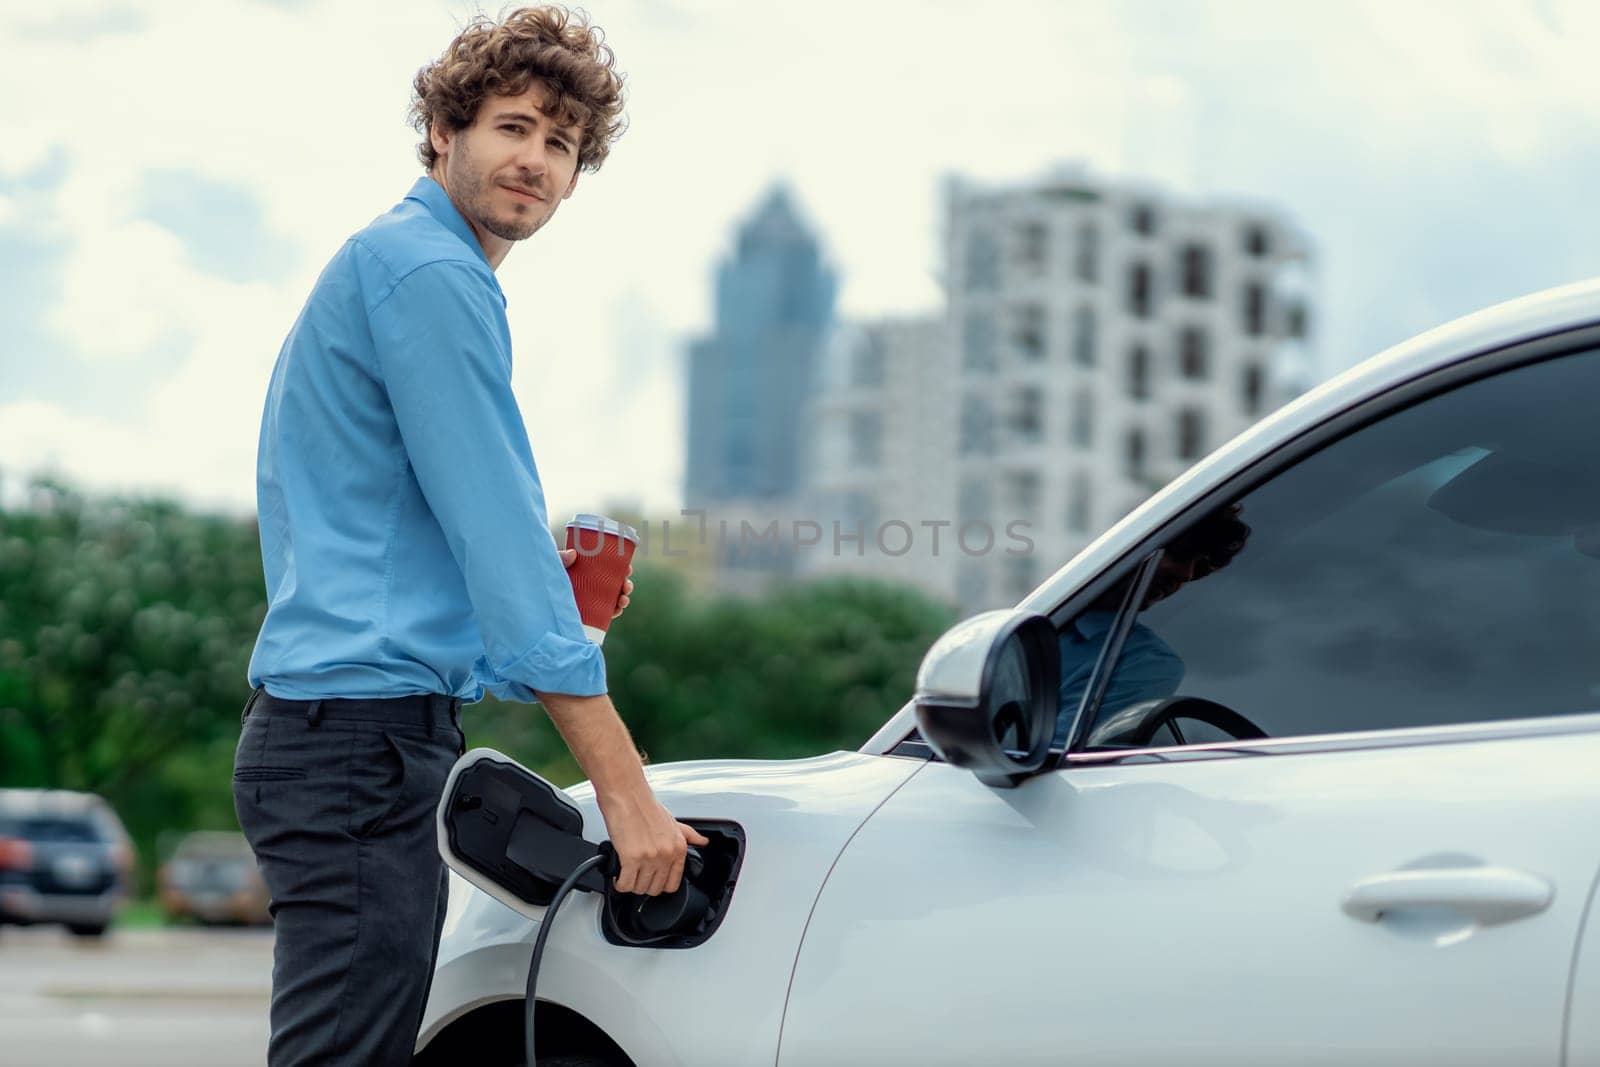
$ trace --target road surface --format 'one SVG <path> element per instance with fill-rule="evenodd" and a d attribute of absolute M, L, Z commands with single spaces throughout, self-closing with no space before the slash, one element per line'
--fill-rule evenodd
<path fill-rule="evenodd" d="M 265 1062 L 272 940 L 270 930 L 193 928 L 114 930 L 100 941 L 76 939 L 57 928 L 24 928 L 0 926 L 0 1058 L 7 1067 L 261 1067 Z"/>

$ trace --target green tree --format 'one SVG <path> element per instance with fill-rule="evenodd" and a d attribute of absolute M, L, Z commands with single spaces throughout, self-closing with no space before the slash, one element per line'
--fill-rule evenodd
<path fill-rule="evenodd" d="M 605 644 L 609 691 L 640 748 L 653 763 L 715 757 L 783 759 L 857 747 L 908 699 L 923 652 L 954 620 L 952 609 L 913 590 L 886 582 L 840 579 L 783 587 L 763 599 L 697 598 L 687 592 L 682 575 L 660 566 L 641 566 L 635 576 L 636 592 L 628 612 L 613 625 Z M 563 785 L 583 777 L 540 709 L 489 699 L 463 712 L 469 744 L 497 747 Z"/>
<path fill-rule="evenodd" d="M 62 787 L 99 792 L 115 804 L 146 856 L 158 830 L 175 825 L 230 825 L 232 820 L 228 770 L 246 686 L 245 665 L 265 606 L 257 532 L 249 520 L 192 514 L 172 501 L 87 498 L 56 482 L 33 482 L 27 509 L 0 511 L 0 784 Z M 197 789 L 196 782 L 219 776 L 220 787 Z"/>
<path fill-rule="evenodd" d="M 231 768 L 249 657 L 266 606 L 257 531 L 249 520 L 193 513 L 175 501 L 86 497 L 56 482 L 33 483 L 26 508 L 0 511 L 0 784 L 72 788 L 102 793 L 117 808 L 136 840 L 148 875 L 158 835 L 197 828 L 232 828 Z M 605 643 L 610 690 L 637 742 L 653 762 L 712 757 L 788 758 L 857 746 L 908 698 L 922 653 L 953 619 L 949 608 L 907 588 L 874 581 L 835 580 L 785 587 L 760 600 L 694 596 L 679 572 L 646 562 L 638 568 L 634 601 Z M 546 716 L 537 708 L 489 700 L 464 712 L 469 743 L 493 745 L 566 785 L 582 776 Z"/>

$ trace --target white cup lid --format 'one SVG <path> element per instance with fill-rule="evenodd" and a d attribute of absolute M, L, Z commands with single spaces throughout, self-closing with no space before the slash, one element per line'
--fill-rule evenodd
<path fill-rule="evenodd" d="M 636 544 L 640 541 L 637 531 L 632 527 L 617 520 L 594 514 L 583 513 L 577 515 L 565 525 L 569 529 L 593 530 L 603 533 L 609 533 Z"/>

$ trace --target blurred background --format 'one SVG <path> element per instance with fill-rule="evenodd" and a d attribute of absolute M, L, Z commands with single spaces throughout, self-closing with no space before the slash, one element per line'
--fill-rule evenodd
<path fill-rule="evenodd" d="M 648 758 L 789 757 L 857 746 L 906 699 L 920 654 L 957 617 L 1014 601 L 1189 464 L 1308 388 L 1405 337 L 1492 303 L 1600 273 L 1600 225 L 1586 195 L 1600 180 L 1600 8 L 1561 0 L 1485 3 L 875 2 L 836 12 L 768 3 L 619 1 L 592 8 L 628 77 L 630 126 L 607 162 L 501 270 L 516 349 L 515 381 L 556 527 L 577 511 L 606 511 L 643 531 L 635 601 L 605 646 L 613 694 Z M 119 896 L 114 909 L 57 917 L 86 944 L 129 930 L 127 976 L 176 951 L 165 923 L 259 922 L 264 902 L 234 824 L 229 782 L 248 657 L 264 608 L 252 475 L 261 403 L 278 348 L 319 270 L 347 236 L 402 197 L 420 170 L 406 117 L 411 79 L 480 8 L 436 0 L 253 0 L 18 3 L 0 7 L 0 87 L 12 102 L 0 151 L 0 919 L 26 918 L 28 882 L 49 867 L 59 892 Z M 135 1015 L 88 974 L 77 941 L 24 941 L 0 931 L 0 1012 L 42 1043 L 125 1035 Z M 161 1040 L 181 1043 L 198 1014 L 259 1037 L 267 957 L 259 940 L 228 942 L 227 982 L 187 969 Z M 580 777 L 542 713 L 489 700 L 466 713 L 469 743 L 499 746 L 564 784 Z"/>

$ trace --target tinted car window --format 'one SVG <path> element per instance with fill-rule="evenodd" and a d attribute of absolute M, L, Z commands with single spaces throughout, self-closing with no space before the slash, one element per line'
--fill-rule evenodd
<path fill-rule="evenodd" d="M 49 843 L 93 843 L 101 839 L 94 825 L 87 818 L 79 819 L 60 817 L 36 817 L 22 820 L 20 836 L 30 841 Z"/>
<path fill-rule="evenodd" d="M 1216 702 L 1276 737 L 1539 716 L 1600 710 L 1600 436 L 1592 430 L 1593 397 L 1600 395 L 1600 354 L 1588 353 L 1511 370 L 1414 405 L 1329 446 L 1174 537 L 1117 661 L 1094 720 L 1097 727 L 1136 705 L 1179 695 Z M 1063 722 L 1076 711 L 1126 582 L 1063 629 Z M 1214 728 L 1180 723 L 1186 741 L 1218 740 Z"/>

